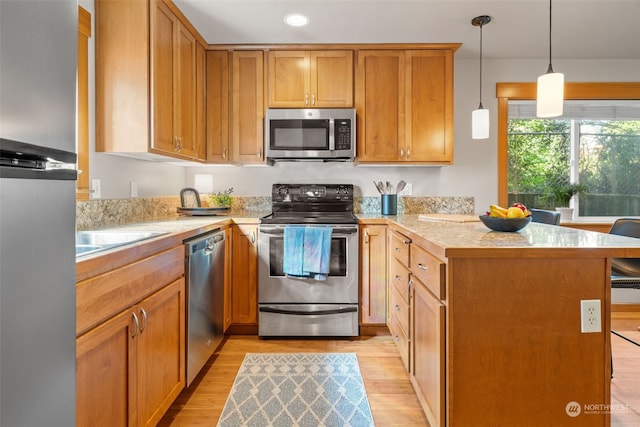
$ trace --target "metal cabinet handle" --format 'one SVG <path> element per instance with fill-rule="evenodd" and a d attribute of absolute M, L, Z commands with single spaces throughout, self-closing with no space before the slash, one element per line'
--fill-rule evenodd
<path fill-rule="evenodd" d="M 260 147 L 258 151 L 258 159 L 262 159 L 262 147 Z"/>
<path fill-rule="evenodd" d="M 406 159 L 409 160 L 410 158 L 410 148 L 407 148 L 406 153 Z"/>
<path fill-rule="evenodd" d="M 400 148 L 400 158 L 403 158 L 404 156 L 404 149 L 402 148 Z"/>
<path fill-rule="evenodd" d="M 411 244 L 412 241 L 409 239 L 405 239 L 403 243 L 407 245 Z"/>
<path fill-rule="evenodd" d="M 424 266 L 423 264 L 419 263 L 418 264 L 418 268 L 424 271 L 428 271 L 428 266 Z"/>
<path fill-rule="evenodd" d="M 255 232 L 255 230 L 252 230 L 250 238 L 250 240 L 252 244 L 255 243 L 256 239 Z"/>
<path fill-rule="evenodd" d="M 395 275 L 395 279 L 398 280 L 402 279 L 401 278 L 401 276 L 399 275 Z"/>
<path fill-rule="evenodd" d="M 139 321 L 138 316 L 134 313 L 136 312 L 132 312 L 133 322 L 134 320 L 135 326 L 132 330 L 131 335 L 132 339 L 133 338 L 138 334 L 140 324 Z"/>
<path fill-rule="evenodd" d="M 400 309 L 399 305 L 396 304 L 395 307 L 396 311 L 400 311 Z"/>
<path fill-rule="evenodd" d="M 222 158 L 225 159 L 226 159 L 226 147 L 223 147 L 222 152 Z"/>
<path fill-rule="evenodd" d="M 395 247 L 397 248 L 394 248 L 396 252 L 401 252 L 401 248 Z"/>
<path fill-rule="evenodd" d="M 312 95 L 312 105 L 315 106 L 316 102 L 316 95 L 314 92 Z"/>
<path fill-rule="evenodd" d="M 410 290 L 414 283 L 412 279 L 410 279 L 408 283 L 408 289 Z"/>
<path fill-rule="evenodd" d="M 143 320 L 142 325 L 140 329 L 140 333 L 141 333 L 146 329 L 148 317 L 147 312 L 141 306 L 140 311 Z"/>
<path fill-rule="evenodd" d="M 365 230 L 364 235 L 364 240 L 365 244 L 368 244 L 369 242 L 369 237 L 368 230 Z"/>
<path fill-rule="evenodd" d="M 309 94 L 307 93 L 305 93 L 305 105 L 309 105 Z"/>

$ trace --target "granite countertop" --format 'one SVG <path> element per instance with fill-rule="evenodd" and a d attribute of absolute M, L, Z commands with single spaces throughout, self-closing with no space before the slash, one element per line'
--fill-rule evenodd
<path fill-rule="evenodd" d="M 421 220 L 414 214 L 387 217 L 389 221 L 406 229 L 420 242 L 437 255 L 444 257 L 469 256 L 480 256 L 511 257 L 528 257 L 543 256 L 549 256 L 549 250 L 554 251 L 553 256 L 575 257 L 578 250 L 580 257 L 640 257 L 640 239 L 626 237 L 537 223 L 531 223 L 519 232 L 500 232 L 492 231 L 480 222 L 470 222 L 464 223 Z"/>

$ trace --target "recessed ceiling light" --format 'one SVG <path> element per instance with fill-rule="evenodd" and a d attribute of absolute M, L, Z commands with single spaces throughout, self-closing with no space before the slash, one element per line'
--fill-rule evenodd
<path fill-rule="evenodd" d="M 286 15 L 284 18 L 284 22 L 290 26 L 299 27 L 307 25 L 309 23 L 309 19 L 307 16 L 297 13 L 293 13 Z"/>

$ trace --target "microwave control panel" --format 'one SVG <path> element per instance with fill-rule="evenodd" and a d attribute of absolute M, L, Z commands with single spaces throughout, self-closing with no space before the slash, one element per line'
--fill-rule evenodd
<path fill-rule="evenodd" d="M 351 131 L 351 119 L 336 119 L 334 123 L 335 129 L 335 150 L 347 150 L 351 149 L 351 142 L 352 138 Z"/>

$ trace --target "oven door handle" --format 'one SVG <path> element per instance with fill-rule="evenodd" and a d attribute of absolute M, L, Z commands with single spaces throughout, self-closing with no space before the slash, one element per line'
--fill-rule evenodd
<path fill-rule="evenodd" d="M 353 312 L 357 312 L 357 307 L 353 306 L 349 307 L 345 307 L 327 310 L 307 311 L 288 310 L 275 308 L 271 307 L 260 307 L 258 311 L 262 312 L 293 315 L 311 316 L 312 315 L 329 315 L 347 313 Z"/>
<path fill-rule="evenodd" d="M 347 235 L 357 233 L 358 229 L 357 227 L 332 227 L 332 235 Z M 263 227 L 258 228 L 261 234 L 279 235 L 284 235 L 284 227 Z"/>

